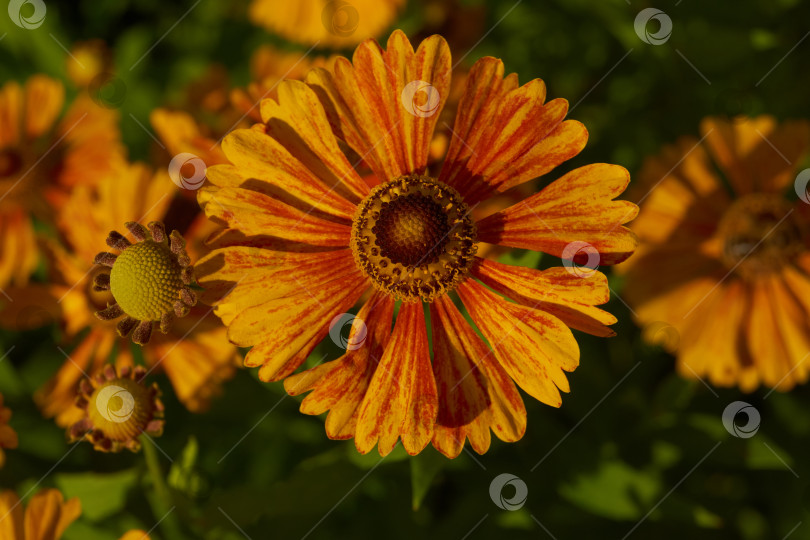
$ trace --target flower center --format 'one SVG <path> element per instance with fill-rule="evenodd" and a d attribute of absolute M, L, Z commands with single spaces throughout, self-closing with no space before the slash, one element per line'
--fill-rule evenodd
<path fill-rule="evenodd" d="M 745 277 L 778 270 L 795 258 L 803 249 L 803 236 L 801 227 L 794 216 L 790 202 L 777 195 L 754 194 L 745 196 L 735 201 L 726 212 L 719 225 L 719 233 L 723 241 L 722 259 L 728 267 L 736 269 Z"/>
<path fill-rule="evenodd" d="M 103 432 L 105 437 L 114 441 L 125 441 L 136 438 L 145 430 L 153 415 L 153 398 L 146 387 L 129 378 L 119 377 L 105 382 L 97 387 L 88 401 L 87 414 L 94 427 Z"/>
<path fill-rule="evenodd" d="M 174 255 L 166 245 L 149 239 L 132 245 L 123 251 L 117 258 L 110 273 L 110 288 L 113 296 L 120 307 L 129 316 L 142 321 L 159 321 L 163 313 L 171 311 L 179 296 L 179 292 L 183 285 L 181 277 L 181 268 Z"/>
<path fill-rule="evenodd" d="M 470 216 L 470 210 L 461 197 L 453 188 L 426 176 L 410 175 L 377 186 L 359 206 L 352 228 L 351 246 L 358 266 L 372 281 L 376 288 L 405 301 L 428 301 L 454 288 L 465 279 L 476 254 L 476 229 Z"/>

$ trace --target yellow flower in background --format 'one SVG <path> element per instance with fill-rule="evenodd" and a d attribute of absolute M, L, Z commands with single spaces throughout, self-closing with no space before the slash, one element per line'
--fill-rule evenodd
<path fill-rule="evenodd" d="M 261 102 L 263 124 L 231 133 L 222 144 L 230 163 L 208 169 L 210 184 L 199 191 L 199 200 L 209 218 L 226 227 L 195 268 L 206 298 L 214 301 L 232 342 L 251 349 L 244 364 L 258 368 L 262 381 L 282 381 L 290 395 L 313 391 L 300 406 L 307 415 L 329 412 L 325 430 L 332 439 L 354 438 L 358 451 L 388 454 L 400 438 L 407 453 L 417 454 L 430 442 L 449 457 L 458 456 L 467 438 L 479 454 L 490 446 L 490 429 L 504 441 L 520 440 L 526 428 L 526 412 L 515 383 L 539 401 L 558 407 L 569 386 L 565 374 L 579 364 L 579 349 L 570 328 L 609 337 L 615 317 L 595 307 L 610 298 L 606 277 L 598 271 L 576 267 L 538 270 L 502 264 L 476 256 L 479 243 L 542 251 L 579 262 L 594 254 L 602 264 L 618 264 L 632 254 L 637 240 L 622 224 L 636 216 L 635 204 L 614 200 L 627 186 L 630 176 L 621 166 L 598 164 L 576 169 L 519 203 L 476 221 L 470 213 L 478 204 L 544 174 L 580 152 L 588 139 L 582 123 L 564 119 L 569 106 L 563 98 L 545 102 L 545 85 L 539 78 L 520 87 L 515 74 L 504 77 L 504 65 L 496 58 L 483 58 L 471 69 L 456 118 L 452 140 L 439 173 L 428 171 L 429 145 L 451 83 L 449 47 L 439 35 L 425 40 L 415 52 L 404 33 L 395 31 L 384 50 L 371 39 L 357 48 L 353 63 L 339 57 L 332 71 L 315 68 L 303 82 L 284 81 L 278 87 L 278 99 Z M 341 358 L 293 375 L 330 330 L 330 324 L 364 298 Z M 487 342 L 482 340 L 455 305 L 456 292 Z M 425 303 L 429 304 L 433 359 L 428 341 Z M 395 301 L 402 302 L 392 331 Z M 368 168 L 373 173 L 362 178 L 357 171 Z M 592 254 L 579 249 L 587 241 Z"/>
<path fill-rule="evenodd" d="M 231 91 L 231 101 L 236 109 L 248 117 L 253 122 L 261 122 L 260 103 L 262 99 L 278 99 L 278 85 L 283 79 L 302 80 L 310 70 L 316 67 L 331 69 L 337 56 L 313 56 L 300 52 L 294 52 L 284 51 L 268 45 L 263 45 L 256 49 L 251 58 L 251 82 L 244 89 L 236 88 Z"/>
<path fill-rule="evenodd" d="M 194 260 L 202 255 L 202 242 L 214 228 L 200 213 L 194 201 L 177 196 L 178 189 L 165 172 L 154 174 L 145 165 L 121 165 L 115 174 L 100 182 L 97 187 L 79 186 L 74 189 L 56 220 L 64 241 L 43 240 L 39 243 L 50 262 L 51 276 L 47 284 L 32 284 L 6 291 L 13 300 L 0 309 L 0 325 L 17 330 L 37 327 L 59 320 L 67 340 L 82 336 L 60 369 L 34 396 L 45 416 L 57 418 L 58 425 L 65 427 L 81 418 L 81 411 L 73 405 L 77 387 L 86 374 L 93 377 L 109 360 L 111 353 L 116 349 L 116 364 L 120 367 L 134 364 L 129 340 L 116 335 L 116 322 L 99 320 L 93 313 L 108 307 L 114 300 L 109 291 L 94 290 L 96 276 L 105 272 L 104 266 L 92 265 L 95 256 L 105 247 L 104 240 L 110 232 L 131 221 L 146 223 L 165 220 L 183 230 L 188 241 L 187 249 Z M 227 341 L 225 330 L 207 306 L 197 305 L 191 309 L 189 315 L 176 321 L 167 336 L 157 332 L 142 350 L 147 366 L 167 374 L 180 401 L 193 412 L 205 410 L 213 396 L 220 392 L 221 383 L 232 376 L 241 359 L 236 348 Z"/>
<path fill-rule="evenodd" d="M 4 449 L 13 449 L 17 448 L 18 442 L 18 438 L 16 432 L 8 424 L 11 418 L 12 414 L 11 410 L 3 405 L 3 395 L 0 393 L 0 468 L 2 468 L 5 463 L 5 456 Z"/>
<path fill-rule="evenodd" d="M 85 88 L 96 82 L 102 82 L 97 78 L 112 69 L 111 52 L 104 41 L 99 38 L 75 43 L 71 48 L 71 52 L 66 59 L 66 69 L 68 77 L 77 87 Z"/>
<path fill-rule="evenodd" d="M 293 2 L 282 0 L 253 0 L 249 9 L 249 17 L 252 22 L 286 39 L 309 46 L 340 48 L 352 47 L 368 38 L 375 38 L 381 35 L 393 25 L 398 14 L 405 4 L 405 0 L 300 0 Z"/>
<path fill-rule="evenodd" d="M 810 363 L 806 362 L 810 344 L 810 225 L 806 192 L 801 194 L 805 200 L 792 201 L 798 166 L 810 150 L 810 124 L 804 121 L 778 123 L 771 116 L 732 119 L 708 118 L 701 123 L 702 143 L 690 136 L 664 148 L 660 155 L 648 159 L 640 175 L 642 193 L 641 212 L 633 227 L 641 242 L 637 255 L 620 270 L 626 274 L 625 296 L 636 312 L 639 323 L 648 327 L 649 339 L 663 338 L 670 351 L 677 355 L 678 373 L 687 378 L 704 377 L 717 386 L 737 386 L 748 392 L 762 384 L 785 391 L 807 380 Z"/>
<path fill-rule="evenodd" d="M 14 492 L 9 490 L 0 492 L 0 538 L 7 540 L 59 540 L 69 525 L 81 515 L 81 502 L 76 498 L 65 501 L 61 492 L 55 489 L 43 489 L 34 495 L 24 509 L 22 502 Z"/>
<path fill-rule="evenodd" d="M 25 507 L 15 492 L 8 490 L 0 492 L 0 537 L 4 540 L 60 540 L 67 528 L 81 515 L 82 509 L 80 499 L 74 498 L 65 501 L 61 492 L 56 489 L 44 489 L 33 495 Z M 124 534 L 119 540 L 149 540 L 149 536 L 144 531 L 133 530 Z"/>
<path fill-rule="evenodd" d="M 0 90 L 0 289 L 10 284 L 21 285 L 26 283 L 38 260 L 31 215 L 50 222 L 51 206 L 59 207 L 70 188 L 83 184 L 91 183 L 108 173 L 123 154 L 117 122 L 117 113 L 98 106 L 85 94 L 78 96 L 63 115 L 64 88 L 61 82 L 42 75 L 34 75 L 22 86 L 16 82 L 6 83 Z"/>

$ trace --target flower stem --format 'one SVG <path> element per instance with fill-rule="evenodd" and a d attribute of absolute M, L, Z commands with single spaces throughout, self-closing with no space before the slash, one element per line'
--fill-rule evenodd
<path fill-rule="evenodd" d="M 160 463 L 160 457 L 156 450 L 155 443 L 144 434 L 140 439 L 147 468 L 155 491 L 154 496 L 148 498 L 154 515 L 159 521 L 160 527 L 166 537 L 172 539 L 181 539 L 185 538 L 181 531 L 180 525 L 175 514 L 176 505 L 174 504 L 171 492 L 165 481 L 164 475 Z"/>

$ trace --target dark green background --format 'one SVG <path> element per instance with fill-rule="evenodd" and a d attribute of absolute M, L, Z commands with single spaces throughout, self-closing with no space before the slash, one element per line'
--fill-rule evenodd
<path fill-rule="evenodd" d="M 240 371 L 207 415 L 191 415 L 173 398 L 169 381 L 159 378 L 168 406 L 166 434 L 156 442 L 173 461 L 160 457 L 177 491 L 177 516 L 188 538 L 243 539 L 234 522 L 251 538 L 327 538 L 492 538 L 622 538 L 646 515 L 630 538 L 741 538 L 745 539 L 810 538 L 807 454 L 810 398 L 805 386 L 788 394 L 715 389 L 717 397 L 699 381 L 683 381 L 673 374 L 674 359 L 657 348 L 643 344 L 628 309 L 615 296 L 607 308 L 620 318 L 615 338 L 604 340 L 576 333 L 582 349 L 581 367 L 570 376 L 572 391 L 558 411 L 526 399 L 530 427 L 519 444 L 494 443 L 487 455 L 446 460 L 431 449 L 412 459 L 399 448 L 382 462 L 377 454 L 358 456 L 352 443 L 327 440 L 321 419 L 298 414 L 296 398 L 285 397 L 281 384 L 261 384 L 251 372 Z M 810 31 L 810 6 L 795 0 L 736 2 L 665 1 L 653 5 L 672 17 L 672 39 L 660 46 L 644 44 L 634 33 L 633 19 L 648 4 L 638 1 L 524 0 L 467 56 L 467 63 L 487 54 L 500 58 L 525 81 L 538 76 L 546 81 L 549 97 L 566 97 L 574 108 L 571 115 L 588 126 L 591 141 L 579 156 L 549 176 L 592 162 L 617 162 L 636 174 L 643 158 L 682 135 L 696 135 L 700 118 L 717 114 L 772 114 L 781 119 L 808 116 L 810 38 L 797 47 L 757 86 L 758 81 Z M 284 43 L 246 22 L 246 3 L 204 0 L 132 71 L 127 70 L 192 4 L 152 0 L 101 2 L 86 0 L 74 3 L 49 2 L 46 24 L 30 32 L 18 28 L 0 11 L 0 82 L 40 72 L 63 78 L 65 54 L 49 33 L 65 44 L 96 37 L 107 40 L 127 91 L 121 108 L 122 128 L 132 159 L 148 159 L 152 141 L 129 115 L 145 124 L 154 106 L 179 103 L 184 87 L 214 61 L 228 66 L 235 84 L 247 83 L 250 52 L 261 42 Z M 30 396 L 64 360 L 56 348 L 59 332 L 52 328 L 21 334 L 0 332 L 0 352 L 16 347 L 0 365 L 0 390 L 15 413 L 11 424 L 20 434 L 20 449 L 9 451 L 0 486 L 26 493 L 68 450 L 62 430 L 39 416 Z M 64 537 L 87 540 L 115 538 L 131 527 L 150 529 L 161 516 L 153 515 L 149 502 L 153 492 L 141 454 L 103 455 L 81 444 L 41 482 L 82 498 L 84 513 Z M 722 410 L 738 398 L 753 404 L 761 413 L 761 429 L 750 439 L 733 438 L 721 425 Z M 527 504 L 515 513 L 499 509 L 489 497 L 490 481 L 504 471 L 520 477 L 528 486 Z M 423 28 L 421 2 L 411 0 L 398 25 L 411 36 Z M 461 2 L 487 8 L 485 31 L 512 9 L 512 1 Z M 521 264 L 548 265 L 554 261 L 525 257 Z M 219 460 L 255 424 L 256 428 L 219 464 Z M 621 284 L 611 278 L 613 288 L 621 295 Z M 152 537 L 168 538 L 159 528 Z"/>

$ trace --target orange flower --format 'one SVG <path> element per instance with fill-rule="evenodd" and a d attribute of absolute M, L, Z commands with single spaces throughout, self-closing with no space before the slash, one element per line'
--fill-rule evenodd
<path fill-rule="evenodd" d="M 9 289 L 8 293 L 12 299 L 0 313 L 0 325 L 19 330 L 43 325 L 54 320 L 60 320 L 67 338 L 73 338 L 89 326 L 90 331 L 82 338 L 58 372 L 35 396 L 45 416 L 57 418 L 57 423 L 64 427 L 78 421 L 82 412 L 73 405 L 77 387 L 84 375 L 95 375 L 107 362 L 115 348 L 118 367 L 132 365 L 133 359 L 129 341 L 116 335 L 116 322 L 99 320 L 93 313 L 107 307 L 113 300 L 109 291 L 94 291 L 94 281 L 104 268 L 91 265 L 95 255 L 106 247 L 103 242 L 108 233 L 129 221 L 148 223 L 169 218 L 186 231 L 191 256 L 200 256 L 199 245 L 213 227 L 198 212 L 194 203 L 174 196 L 179 191 L 165 173 L 153 175 L 144 165 L 121 165 L 115 175 L 101 182 L 96 189 L 81 185 L 74 189 L 56 221 L 65 238 L 67 249 L 57 242 L 44 239 L 41 244 L 51 263 L 52 275 L 48 283 Z M 178 320 L 167 335 L 157 332 L 142 350 L 147 365 L 163 370 L 168 376 L 180 401 L 193 411 L 204 410 L 222 382 L 231 377 L 240 358 L 235 348 L 227 342 L 224 329 L 208 307 L 197 305 L 186 318 Z M 167 213 L 172 202 L 172 214 Z"/>
<path fill-rule="evenodd" d="M 583 149 L 588 135 L 582 123 L 564 120 L 568 103 L 561 98 L 545 103 L 545 84 L 538 79 L 520 87 L 515 74 L 505 77 L 501 61 L 485 57 L 472 68 L 459 106 L 449 150 L 437 176 L 428 171 L 428 146 L 450 86 L 450 51 L 439 35 L 425 40 L 415 52 L 404 33 L 395 31 L 385 51 L 371 39 L 358 46 L 353 63 L 339 57 L 332 72 L 315 68 L 304 83 L 288 80 L 279 84 L 278 101 L 266 100 L 260 105 L 264 124 L 229 134 L 222 146 L 232 164 L 213 167 L 198 197 L 208 217 L 229 228 L 212 241 L 212 252 L 197 263 L 196 273 L 235 344 L 252 348 L 244 361 L 265 381 L 283 380 L 290 395 L 312 390 L 300 407 L 307 415 L 328 412 L 325 431 L 333 439 L 354 438 L 359 452 L 389 453 L 400 438 L 407 453 L 418 454 L 430 441 L 447 456 L 458 456 L 467 437 L 479 454 L 489 449 L 490 429 L 505 442 L 521 439 L 526 425 L 525 408 L 514 383 L 538 400 L 558 408 L 569 387 L 564 373 L 577 367 L 580 352 L 569 327 L 607 337 L 615 317 L 595 307 L 609 299 L 606 277 L 597 271 L 561 267 L 542 271 L 502 264 L 476 256 L 478 244 L 484 242 L 575 257 L 569 246 L 588 241 L 604 265 L 627 259 L 636 246 L 635 236 L 621 225 L 636 215 L 635 204 L 614 200 L 630 181 L 626 169 L 601 163 L 574 170 L 533 196 L 475 222 L 470 212 L 478 204 L 548 172 Z M 335 317 L 349 310 L 368 290 L 373 292 L 360 309 L 341 358 L 292 376 L 328 332 Z M 486 341 L 479 336 L 453 302 L 456 292 Z M 429 303 L 433 358 L 428 341 L 424 302 Z M 396 299 L 403 302 L 391 331 Z M 368 167 L 374 174 L 362 178 L 356 170 Z"/>
<path fill-rule="evenodd" d="M 29 78 L 24 87 L 15 82 L 6 83 L 0 90 L 0 289 L 10 284 L 21 285 L 26 283 L 38 260 L 31 217 L 32 213 L 47 222 L 51 214 L 47 203 L 58 205 L 63 201 L 67 189 L 80 184 L 92 182 L 107 173 L 123 153 L 119 138 L 116 113 L 99 107 L 85 94 L 76 99 L 63 116 L 64 90 L 62 82 L 40 75 Z"/>
<path fill-rule="evenodd" d="M 8 490 L 0 492 L 0 537 L 4 540 L 59 540 L 65 531 L 81 514 L 81 503 L 79 499 L 75 498 L 65 501 L 61 492 L 55 489 L 43 489 L 33 496 L 24 510 L 21 499 L 12 491 Z M 124 534 L 120 540 L 150 540 L 144 531 L 133 530 Z"/>
<path fill-rule="evenodd" d="M 805 363 L 810 345 L 810 252 L 810 213 L 805 201 L 790 202 L 796 166 L 810 149 L 810 124 L 802 121 L 779 124 L 770 116 L 729 120 L 706 118 L 701 125 L 701 143 L 687 136 L 647 161 L 640 175 L 644 192 L 642 211 L 634 227 L 641 241 L 638 255 L 623 269 L 627 274 L 625 293 L 641 324 L 649 326 L 648 338 L 667 338 L 669 351 L 677 353 L 679 373 L 687 378 L 706 377 L 716 386 L 737 386 L 749 392 L 761 384 L 786 390 L 806 380 L 810 366 Z"/>
<path fill-rule="evenodd" d="M 253 0 L 250 6 L 249 15 L 252 22 L 289 40 L 311 46 L 341 48 L 354 46 L 365 39 L 378 37 L 393 24 L 398 13 L 405 4 L 405 0 L 300 0 L 293 2 L 282 0 Z"/>
<path fill-rule="evenodd" d="M 5 463 L 5 456 L 4 449 L 13 449 L 17 448 L 18 442 L 18 438 L 16 432 L 8 424 L 11 418 L 12 414 L 11 410 L 3 406 L 3 395 L 0 393 L 0 468 L 2 468 Z"/>

